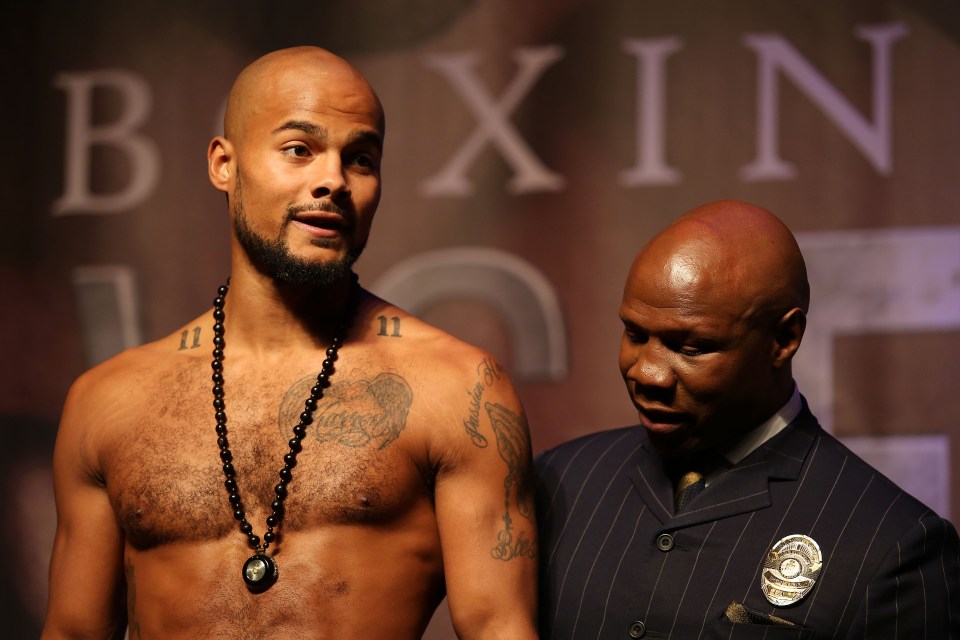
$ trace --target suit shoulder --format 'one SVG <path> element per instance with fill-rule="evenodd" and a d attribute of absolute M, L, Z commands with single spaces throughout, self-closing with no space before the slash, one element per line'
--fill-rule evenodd
<path fill-rule="evenodd" d="M 834 469 L 834 473 L 842 469 L 841 479 L 848 488 L 861 487 L 862 500 L 878 505 L 885 505 L 890 517 L 904 525 L 914 525 L 922 520 L 930 518 L 940 518 L 933 510 L 874 466 L 862 458 L 841 440 L 825 432 L 821 432 L 817 454 L 812 463 L 817 465 L 820 469 Z M 821 458 L 818 465 L 817 457 Z"/>
<path fill-rule="evenodd" d="M 577 437 L 545 450 L 536 457 L 535 463 L 538 469 L 543 470 L 560 465 L 566 465 L 576 460 L 592 463 L 605 454 L 614 451 L 629 451 L 628 447 L 621 448 L 616 446 L 628 440 L 632 441 L 637 439 L 640 427 L 636 426 L 622 427 L 597 431 Z"/>

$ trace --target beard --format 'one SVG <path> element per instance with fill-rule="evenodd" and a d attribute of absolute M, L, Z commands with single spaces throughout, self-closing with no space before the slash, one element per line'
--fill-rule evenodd
<path fill-rule="evenodd" d="M 234 205 L 233 228 L 239 243 L 257 270 L 279 282 L 292 285 L 316 288 L 325 288 L 343 280 L 352 273 L 352 267 L 364 249 L 364 244 L 349 249 L 346 254 L 335 260 L 324 262 L 311 262 L 293 255 L 283 236 L 286 226 L 296 213 L 306 210 L 328 210 L 341 214 L 351 223 L 356 219 L 335 205 L 327 204 L 288 207 L 286 219 L 277 237 L 272 240 L 258 234 L 248 224 L 243 202 L 241 176 L 238 169 L 236 186 L 234 192 Z M 313 243 L 317 246 L 326 246 L 332 242 L 317 238 Z"/>

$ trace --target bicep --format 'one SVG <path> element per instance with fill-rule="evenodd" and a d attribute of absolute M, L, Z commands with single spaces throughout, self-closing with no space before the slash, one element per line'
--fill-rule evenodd
<path fill-rule="evenodd" d="M 522 637 L 533 628 L 535 617 L 537 537 L 532 491 L 530 437 L 524 412 L 509 382 L 504 381 L 485 388 L 474 398 L 464 420 L 464 430 L 455 446 L 457 453 L 453 462 L 441 468 L 437 478 L 436 509 L 442 544 L 451 617 L 461 637 L 496 637 L 499 631 Z"/>
<path fill-rule="evenodd" d="M 83 636 L 101 638 L 122 637 L 124 623 L 123 537 L 117 522 L 105 487 L 93 474 L 90 463 L 85 454 L 88 449 L 88 441 L 84 435 L 83 411 L 68 400 L 57 438 L 54 456 L 54 487 L 57 511 L 57 526 L 49 573 L 49 598 L 43 638 Z"/>

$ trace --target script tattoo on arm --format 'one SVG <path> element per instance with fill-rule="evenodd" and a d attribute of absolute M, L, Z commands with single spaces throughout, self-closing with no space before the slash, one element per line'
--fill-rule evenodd
<path fill-rule="evenodd" d="M 308 437 L 311 433 L 321 442 L 331 442 L 354 448 L 372 445 L 379 449 L 384 449 L 397 439 L 406 426 L 408 414 L 413 401 L 413 390 L 402 376 L 384 372 L 373 379 L 334 383 L 324 391 L 323 398 L 314 413 L 313 420 L 307 431 Z M 282 435 L 288 439 L 292 434 L 293 426 L 297 423 L 301 404 L 315 381 L 311 378 L 305 378 L 294 385 L 287 393 L 281 405 L 279 421 Z"/>
<path fill-rule="evenodd" d="M 536 544 L 528 539 L 523 528 L 514 536 L 513 519 L 511 515 L 511 496 L 513 492 L 517 513 L 532 524 L 534 523 L 533 515 L 529 505 L 519 499 L 519 493 L 524 479 L 522 475 L 530 453 L 524 418 L 497 403 L 488 402 L 484 405 L 491 422 L 496 438 L 498 453 L 507 466 L 507 473 L 504 480 L 505 510 L 503 517 L 504 527 L 498 534 L 498 543 L 490 552 L 494 558 L 506 561 L 519 557 L 536 558 Z"/>
<path fill-rule="evenodd" d="M 478 366 L 478 373 L 479 379 L 472 389 L 467 390 L 470 401 L 468 416 L 463 422 L 466 431 L 470 437 L 473 444 L 479 448 L 484 448 L 488 446 L 488 439 L 479 431 L 481 398 L 485 389 L 491 386 L 502 377 L 504 370 L 502 366 L 491 358 L 485 358 Z"/>
<path fill-rule="evenodd" d="M 466 391 L 470 397 L 470 404 L 468 416 L 463 422 L 465 429 L 470 437 L 473 444 L 479 448 L 485 448 L 488 444 L 487 438 L 479 432 L 480 405 L 484 387 L 482 383 L 478 381 L 472 390 Z"/>

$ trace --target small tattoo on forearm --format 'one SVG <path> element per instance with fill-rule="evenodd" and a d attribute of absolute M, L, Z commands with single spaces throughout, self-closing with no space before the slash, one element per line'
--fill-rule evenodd
<path fill-rule="evenodd" d="M 201 346 L 200 342 L 201 328 L 202 327 L 198 326 L 192 329 L 192 341 L 190 338 L 191 330 L 186 329 L 181 332 L 181 339 L 179 349 L 180 351 L 190 349 L 197 348 Z"/>

